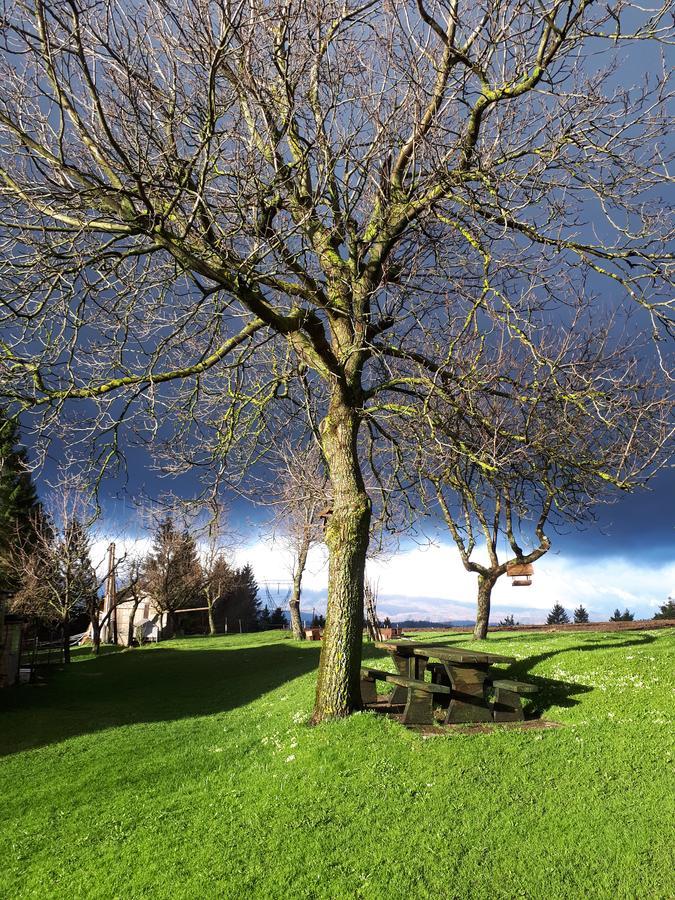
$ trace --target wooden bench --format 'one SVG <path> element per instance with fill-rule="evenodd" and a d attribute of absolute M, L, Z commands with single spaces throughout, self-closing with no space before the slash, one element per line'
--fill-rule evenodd
<path fill-rule="evenodd" d="M 402 720 L 404 724 L 433 724 L 433 703 L 435 695 L 449 695 L 451 691 L 450 687 L 446 685 L 436 684 L 406 677 L 402 675 L 365 667 L 361 669 L 361 697 L 364 705 L 376 702 L 377 698 L 376 687 L 376 681 L 381 680 L 406 689 L 407 697 Z"/>
<path fill-rule="evenodd" d="M 508 722 L 525 720 L 521 702 L 521 696 L 538 692 L 538 687 L 530 683 L 521 682 L 505 679 L 495 679 L 490 682 L 495 691 L 495 696 L 492 706 L 494 722 Z"/>

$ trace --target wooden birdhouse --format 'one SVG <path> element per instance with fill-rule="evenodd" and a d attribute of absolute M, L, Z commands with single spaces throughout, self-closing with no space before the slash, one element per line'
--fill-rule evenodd
<path fill-rule="evenodd" d="M 507 565 L 506 574 L 512 578 L 512 586 L 530 586 L 532 583 L 533 567 L 532 563 L 512 563 Z"/>

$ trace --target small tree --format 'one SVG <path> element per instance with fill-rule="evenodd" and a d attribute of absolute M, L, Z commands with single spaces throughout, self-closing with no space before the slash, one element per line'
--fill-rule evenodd
<path fill-rule="evenodd" d="M 19 547 L 14 557 L 14 572 L 20 583 L 19 589 L 11 600 L 11 608 L 49 624 L 57 625 L 61 631 L 65 664 L 70 662 L 70 622 L 76 616 L 86 611 L 92 622 L 98 621 L 98 602 L 96 577 L 89 559 L 89 542 L 83 523 L 74 516 L 57 521 L 39 514 L 34 521 L 33 533 L 29 542 Z M 66 508 L 66 516 L 73 510 Z"/>
<path fill-rule="evenodd" d="M 583 605 L 579 605 L 579 607 L 574 610 L 574 624 L 585 624 L 589 622 L 589 616 L 586 610 Z"/>
<path fill-rule="evenodd" d="M 159 524 L 154 538 L 152 550 L 146 559 L 143 569 L 143 580 L 145 589 L 154 602 L 158 610 L 167 615 L 167 630 L 172 635 L 176 629 L 176 613 L 178 609 L 193 606 L 198 600 L 202 590 L 203 578 L 195 541 L 186 529 L 179 531 L 176 527 L 172 518 L 168 517 Z"/>
<path fill-rule="evenodd" d="M 265 621 L 257 583 L 251 565 L 247 564 L 242 568 L 235 571 L 231 588 L 224 600 L 224 606 L 229 617 L 240 622 L 243 629 L 249 630 L 254 629 L 261 624 L 261 619 Z"/>
<path fill-rule="evenodd" d="M 277 628 L 286 626 L 286 618 L 285 614 L 283 610 L 279 605 L 271 612 L 269 622 L 270 626 Z"/>
<path fill-rule="evenodd" d="M 210 518 L 206 527 L 206 545 L 202 558 L 202 591 L 208 613 L 209 633 L 214 636 L 217 632 L 217 609 L 222 605 L 225 598 L 231 595 L 234 588 L 236 572 L 227 560 L 225 543 L 226 535 L 224 510 L 218 499 L 214 497 L 209 501 Z"/>
<path fill-rule="evenodd" d="M 513 627 L 520 624 L 518 621 L 515 621 L 513 614 L 510 614 L 506 616 L 505 615 L 504 619 L 499 622 L 499 627 Z"/>
<path fill-rule="evenodd" d="M 630 621 L 634 621 L 634 614 L 632 613 L 626 608 L 623 613 L 617 608 L 614 612 L 609 621 L 613 622 Z"/>
<path fill-rule="evenodd" d="M 76 600 L 76 606 L 84 608 L 91 623 L 93 653 L 98 654 L 100 649 L 99 596 L 100 581 L 91 562 L 91 542 L 85 526 L 76 518 L 67 525 L 66 543 L 68 548 L 67 552 L 72 558 L 72 569 L 70 575 L 72 592 Z"/>
<path fill-rule="evenodd" d="M 266 491 L 266 497 L 274 503 L 273 528 L 280 533 L 292 556 L 292 588 L 289 599 L 289 610 L 293 637 L 297 640 L 304 640 L 305 636 L 300 609 L 302 583 L 309 553 L 312 547 L 323 540 L 323 523 L 318 515 L 330 505 L 327 477 L 320 450 L 316 443 L 286 442 L 279 445 L 275 454 L 273 477 L 270 486 Z"/>
<path fill-rule="evenodd" d="M 210 635 L 215 635 L 218 630 L 218 624 L 225 609 L 231 614 L 233 594 L 236 589 L 237 577 L 237 572 L 229 563 L 222 549 L 217 549 L 214 556 L 209 551 L 203 565 L 203 591 L 208 611 L 209 629 Z"/>
<path fill-rule="evenodd" d="M 128 621 L 127 636 L 127 647 L 133 647 L 135 640 L 140 645 L 142 637 L 142 629 L 136 627 L 135 617 L 143 596 L 142 566 L 144 561 L 137 556 L 129 556 L 121 570 L 121 577 L 123 586 L 118 595 L 118 602 L 133 601 Z"/>
<path fill-rule="evenodd" d="M 565 609 L 560 604 L 556 603 L 547 617 L 547 624 L 551 625 L 554 624 L 569 624 L 569 617 Z"/>
<path fill-rule="evenodd" d="M 666 603 L 661 606 L 659 611 L 653 617 L 654 620 L 669 619 L 675 619 L 675 599 L 669 597 Z"/>

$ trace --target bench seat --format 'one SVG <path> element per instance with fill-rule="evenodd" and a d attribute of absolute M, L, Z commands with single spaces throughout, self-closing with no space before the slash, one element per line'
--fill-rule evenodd
<path fill-rule="evenodd" d="M 494 722 L 501 722 L 524 721 L 524 715 L 521 703 L 521 695 L 535 694 L 538 690 L 538 686 L 530 683 L 516 681 L 508 679 L 494 679 L 491 683 L 495 691 L 495 697 L 492 705 Z"/>
<path fill-rule="evenodd" d="M 448 686 L 414 679 L 398 674 L 363 666 L 361 670 L 361 695 L 364 705 L 376 702 L 377 697 L 376 688 L 376 681 L 381 680 L 406 689 L 407 697 L 402 720 L 405 724 L 433 724 L 433 705 L 434 695 L 449 695 L 452 690 Z"/>

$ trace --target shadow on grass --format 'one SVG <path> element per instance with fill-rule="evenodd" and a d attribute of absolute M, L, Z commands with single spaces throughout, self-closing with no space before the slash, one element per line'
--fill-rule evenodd
<path fill-rule="evenodd" d="M 228 649 L 225 638 L 222 648 L 182 649 L 161 644 L 152 648 L 114 653 L 71 664 L 67 669 L 54 674 L 46 684 L 4 690 L 0 696 L 0 756 L 47 745 L 69 738 L 127 724 L 176 720 L 228 711 L 248 703 L 287 682 L 311 671 L 318 665 L 320 644 L 297 645 L 287 642 Z"/>

